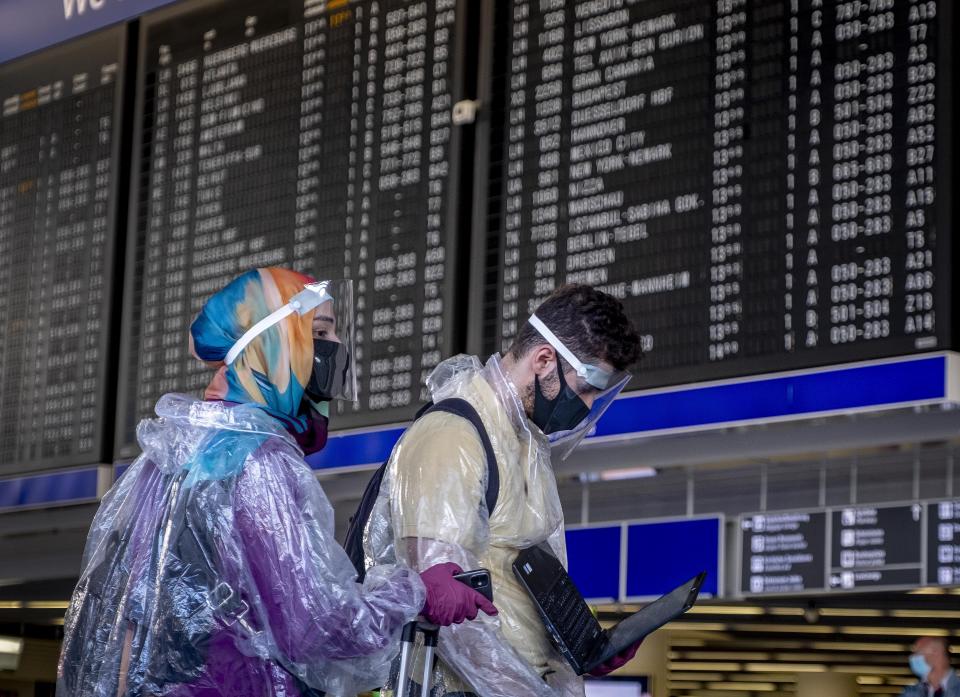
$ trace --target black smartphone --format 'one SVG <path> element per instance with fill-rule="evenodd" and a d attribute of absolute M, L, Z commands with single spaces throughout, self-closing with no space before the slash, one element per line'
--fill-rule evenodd
<path fill-rule="evenodd" d="M 489 570 L 481 568 L 454 575 L 455 579 L 468 586 L 486 597 L 491 602 L 493 602 L 493 593 L 491 580 Z"/>

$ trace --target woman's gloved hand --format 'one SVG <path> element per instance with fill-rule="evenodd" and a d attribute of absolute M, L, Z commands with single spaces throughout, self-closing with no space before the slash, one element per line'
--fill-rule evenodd
<path fill-rule="evenodd" d="M 634 657 L 643 640 L 641 640 L 624 650 L 596 668 L 588 673 L 594 677 L 603 677 L 622 667 Z"/>
<path fill-rule="evenodd" d="M 486 597 L 452 577 L 456 574 L 463 572 L 457 564 L 448 562 L 435 565 L 420 574 L 422 580 L 426 588 L 426 600 L 421 614 L 430 622 L 442 626 L 462 623 L 465 619 L 474 621 L 480 609 L 490 616 L 498 614 L 497 609 Z"/>

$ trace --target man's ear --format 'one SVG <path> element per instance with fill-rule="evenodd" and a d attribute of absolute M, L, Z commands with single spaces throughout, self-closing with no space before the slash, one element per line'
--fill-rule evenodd
<path fill-rule="evenodd" d="M 530 359 L 530 365 L 531 369 L 541 380 L 556 371 L 557 361 L 556 351 L 550 345 L 545 343 L 535 347 L 531 352 Z"/>

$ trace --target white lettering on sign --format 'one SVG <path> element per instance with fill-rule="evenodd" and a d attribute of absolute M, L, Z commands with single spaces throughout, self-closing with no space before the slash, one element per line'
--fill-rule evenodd
<path fill-rule="evenodd" d="M 64 16 L 66 20 L 71 19 L 75 10 L 78 17 L 82 15 L 86 12 L 88 6 L 91 11 L 100 10 L 104 5 L 107 0 L 63 0 L 64 10 Z"/>

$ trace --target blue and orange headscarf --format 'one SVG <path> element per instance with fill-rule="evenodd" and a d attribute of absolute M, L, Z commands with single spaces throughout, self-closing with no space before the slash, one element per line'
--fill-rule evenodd
<path fill-rule="evenodd" d="M 308 418 L 302 414 L 304 387 L 310 379 L 313 352 L 312 313 L 290 315 L 257 336 L 230 366 L 224 363 L 228 351 L 250 327 L 284 305 L 314 279 L 294 271 L 280 268 L 260 268 L 244 273 L 208 299 L 192 324 L 190 332 L 191 350 L 194 356 L 218 368 L 203 397 L 231 402 L 256 404 L 280 420 L 294 433 L 303 433 L 309 427 Z"/>

